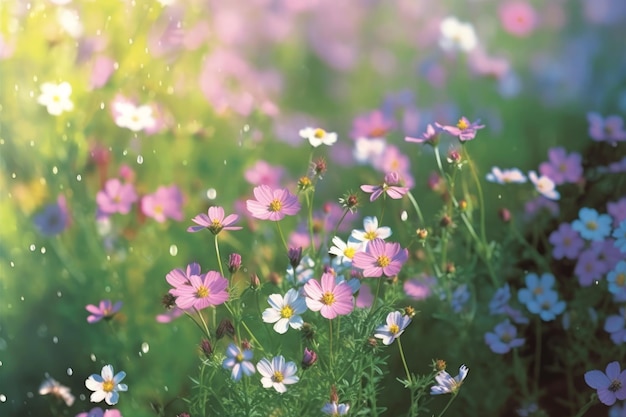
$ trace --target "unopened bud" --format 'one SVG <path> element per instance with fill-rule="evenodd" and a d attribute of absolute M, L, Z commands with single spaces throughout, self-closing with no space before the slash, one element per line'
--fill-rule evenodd
<path fill-rule="evenodd" d="M 259 278 L 256 274 L 252 274 L 250 277 L 250 287 L 253 289 L 258 289 L 260 286 L 260 282 Z"/>
<path fill-rule="evenodd" d="M 251 350 L 252 348 L 251 342 L 246 339 L 243 339 L 241 343 L 241 348 L 244 350 Z"/>
<path fill-rule="evenodd" d="M 499 210 L 498 214 L 500 218 L 503 222 L 507 223 L 511 221 L 511 213 L 507 208 L 503 208 Z"/>
<path fill-rule="evenodd" d="M 218 340 L 225 336 L 228 336 L 233 337 L 235 333 L 235 331 L 234 327 L 232 323 L 229 319 L 225 318 L 223 319 L 222 319 L 217 327 L 216 332 L 216 336 Z"/>
<path fill-rule="evenodd" d="M 231 274 L 237 272 L 241 267 L 242 259 L 240 254 L 237 253 L 233 253 L 229 255 L 228 269 Z"/>
<path fill-rule="evenodd" d="M 309 368 L 317 362 L 317 354 L 313 351 L 305 347 L 303 355 L 302 364 L 302 368 L 306 370 L 307 369 Z"/>
<path fill-rule="evenodd" d="M 450 262 L 446 264 L 445 268 L 445 272 L 448 274 L 453 274 L 456 272 L 456 268 L 454 264 L 451 262 Z"/>
<path fill-rule="evenodd" d="M 465 211 L 467 209 L 468 205 L 467 201 L 465 200 L 460 200 L 458 203 L 458 207 L 460 211 Z"/>
<path fill-rule="evenodd" d="M 201 350 L 207 359 L 211 356 L 213 352 L 213 348 L 211 342 L 207 339 L 202 339 L 200 345 Z"/>
<path fill-rule="evenodd" d="M 313 327 L 310 323 L 306 322 L 304 322 L 302 327 L 301 330 L 303 339 L 308 340 L 306 341 L 311 341 L 314 339 L 315 335 L 315 331 Z"/>
<path fill-rule="evenodd" d="M 288 256 L 290 264 L 293 268 L 295 270 L 299 265 L 301 261 L 302 257 L 302 247 L 297 247 L 299 248 L 289 248 L 288 251 Z"/>
<path fill-rule="evenodd" d="M 416 234 L 420 240 L 425 240 L 428 236 L 428 232 L 427 230 L 422 228 L 418 228 L 416 231 Z"/>
<path fill-rule="evenodd" d="M 416 313 L 414 308 L 411 306 L 406 306 L 404 309 L 404 315 L 410 317 L 408 318 L 412 318 L 414 317 Z"/>
<path fill-rule="evenodd" d="M 335 404 L 339 402 L 337 391 L 335 385 L 332 385 L 331 387 L 330 398 L 330 402 Z"/>
<path fill-rule="evenodd" d="M 443 371 L 445 370 L 447 365 L 445 361 L 440 359 L 437 359 L 435 362 L 434 367 L 436 371 Z"/>
<path fill-rule="evenodd" d="M 451 217 L 446 214 L 444 214 L 441 218 L 439 223 L 441 227 L 447 227 L 451 225 L 452 224 L 452 220 Z"/>

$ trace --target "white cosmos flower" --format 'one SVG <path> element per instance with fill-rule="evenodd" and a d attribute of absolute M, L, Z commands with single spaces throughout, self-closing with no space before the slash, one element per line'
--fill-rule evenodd
<path fill-rule="evenodd" d="M 502 170 L 498 167 L 493 167 L 490 173 L 486 174 L 486 178 L 488 181 L 500 184 L 513 183 L 525 183 L 527 180 L 526 176 L 517 168 L 507 169 Z"/>
<path fill-rule="evenodd" d="M 132 131 L 137 132 L 154 126 L 156 122 L 153 116 L 153 111 L 151 106 L 147 105 L 136 106 L 129 102 L 120 101 L 115 103 L 115 123 L 120 127 L 127 128 Z"/>
<path fill-rule="evenodd" d="M 456 393 L 462 384 L 468 373 L 469 369 L 465 365 L 461 365 L 459 370 L 459 374 L 454 378 L 444 370 L 439 372 L 435 378 L 438 385 L 431 387 L 431 395 L 436 395 L 450 393 Z"/>
<path fill-rule="evenodd" d="M 398 311 L 388 313 L 386 320 L 386 324 L 377 327 L 375 331 L 374 336 L 381 339 L 384 345 L 389 345 L 402 334 L 406 327 L 410 324 L 411 320 L 409 316 L 402 315 L 402 313 Z"/>
<path fill-rule="evenodd" d="M 93 392 L 90 397 L 90 402 L 101 402 L 103 399 L 109 405 L 113 405 L 117 404 L 119 397 L 118 391 L 127 391 L 128 388 L 126 384 L 120 384 L 126 375 L 126 372 L 121 371 L 114 375 L 114 370 L 112 365 L 105 365 L 101 371 L 101 375 L 93 374 L 85 381 L 85 386 Z"/>
<path fill-rule="evenodd" d="M 290 325 L 294 329 L 300 329 L 303 324 L 303 320 L 300 314 L 304 313 L 307 309 L 306 302 L 304 298 L 300 296 L 295 289 L 290 289 L 283 298 L 280 294 L 273 294 L 269 296 L 268 301 L 271 307 L 266 309 L 262 315 L 263 321 L 267 323 L 274 323 L 273 329 L 280 334 L 286 333 Z"/>
<path fill-rule="evenodd" d="M 279 355 L 270 360 L 263 358 L 257 365 L 257 370 L 262 376 L 261 382 L 264 388 L 274 388 L 277 392 L 282 393 L 286 392 L 286 385 L 297 383 L 299 381 L 299 377 L 295 375 L 297 372 L 297 367 L 294 362 L 289 362 L 285 363 L 284 357 Z"/>
<path fill-rule="evenodd" d="M 337 236 L 332 239 L 333 246 L 329 249 L 329 253 L 337 256 L 336 261 L 340 264 L 345 265 L 349 265 L 352 263 L 352 259 L 355 253 L 359 252 L 363 250 L 363 243 L 352 239 L 348 239 L 347 243 Z"/>
<path fill-rule="evenodd" d="M 70 388 L 61 384 L 54 379 L 48 376 L 40 386 L 39 391 L 39 395 L 52 395 L 63 400 L 69 408 L 72 406 L 76 398 L 71 394 Z"/>
<path fill-rule="evenodd" d="M 385 239 L 392 235 L 392 230 L 388 227 L 378 227 L 378 221 L 376 217 L 368 216 L 364 218 L 364 230 L 353 230 L 350 237 L 357 241 L 362 242 L 363 246 L 363 250 L 366 250 L 367 243 L 375 239 Z"/>
<path fill-rule="evenodd" d="M 317 147 L 323 144 L 330 146 L 334 144 L 337 140 L 337 134 L 333 132 L 328 132 L 323 129 L 319 128 L 314 128 L 308 127 L 299 131 L 299 136 L 310 141 L 309 142 L 313 147 Z"/>
<path fill-rule="evenodd" d="M 556 200 L 560 199 L 560 193 L 555 189 L 556 187 L 555 183 L 548 177 L 544 175 L 540 176 L 539 177 L 535 171 L 530 171 L 528 175 L 529 178 L 534 185 L 537 191 L 542 195 L 547 198 L 552 200 Z"/>
<path fill-rule="evenodd" d="M 39 104 L 46 106 L 49 114 L 57 116 L 61 114 L 65 111 L 71 111 L 74 107 L 73 102 L 69 99 L 72 92 L 72 88 L 70 84 L 66 82 L 63 82 L 59 84 L 49 83 L 47 82 L 41 85 L 41 93 L 37 100 Z"/>
<path fill-rule="evenodd" d="M 442 49 L 449 51 L 461 50 L 465 52 L 470 51 L 476 47 L 478 42 L 477 37 L 472 24 L 459 21 L 456 17 L 447 17 L 440 23 L 440 35 L 439 44 Z"/>
<path fill-rule="evenodd" d="M 355 147 L 353 153 L 354 159 L 359 163 L 364 164 L 373 161 L 377 158 L 382 155 L 386 147 L 386 142 L 384 139 L 376 138 L 358 138 L 355 142 Z"/>

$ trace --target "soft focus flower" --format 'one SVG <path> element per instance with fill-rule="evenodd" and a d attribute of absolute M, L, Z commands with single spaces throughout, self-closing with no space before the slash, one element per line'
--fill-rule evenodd
<path fill-rule="evenodd" d="M 522 304 L 527 304 L 536 297 L 544 293 L 551 291 L 555 281 L 554 275 L 547 273 L 542 274 L 540 278 L 536 273 L 528 273 L 525 277 L 526 288 L 520 289 L 518 293 L 518 299 Z"/>
<path fill-rule="evenodd" d="M 147 105 L 136 106 L 136 105 L 129 101 L 123 100 L 115 100 L 112 106 L 114 114 L 114 120 L 116 125 L 123 128 L 127 128 L 134 132 L 150 129 L 156 125 L 156 121 L 153 115 L 153 110 L 151 106 Z"/>
<path fill-rule="evenodd" d="M 566 306 L 565 301 L 558 300 L 558 292 L 551 290 L 537 295 L 530 300 L 526 305 L 529 311 L 535 314 L 539 314 L 543 321 L 550 321 L 555 320 L 556 316 L 564 312 Z"/>
<path fill-rule="evenodd" d="M 189 283 L 185 284 L 179 285 L 169 291 L 172 295 L 176 296 L 176 303 L 179 308 L 183 309 L 187 309 L 192 307 L 198 310 L 204 309 L 204 308 L 221 304 L 228 300 L 229 295 L 227 289 L 229 282 L 216 271 L 209 271 L 203 275 L 193 275 L 189 276 Z"/>
<path fill-rule="evenodd" d="M 623 220 L 619 225 L 613 232 L 611 237 L 615 238 L 614 245 L 617 248 L 623 253 L 626 253 L 626 220 Z"/>
<path fill-rule="evenodd" d="M 104 184 L 104 189 L 97 193 L 96 198 L 98 209 L 102 214 L 109 215 L 116 213 L 126 214 L 129 213 L 132 205 L 138 198 L 133 185 L 128 183 L 122 183 L 117 177 L 109 180 Z"/>
<path fill-rule="evenodd" d="M 452 297 L 450 301 L 451 307 L 454 313 L 461 313 L 469 300 L 471 295 L 467 284 L 459 284 L 452 293 Z"/>
<path fill-rule="evenodd" d="M 306 296 L 306 304 L 309 309 L 313 311 L 320 311 L 321 315 L 328 319 L 333 319 L 339 315 L 345 315 L 350 314 L 354 307 L 351 287 L 344 281 L 337 284 L 335 278 L 332 273 L 324 273 L 319 281 L 312 279 L 308 280 L 304 286 L 304 292 Z"/>
<path fill-rule="evenodd" d="M 568 183 L 577 183 L 582 177 L 583 172 L 582 161 L 582 157 L 579 153 L 573 152 L 568 155 L 564 147 L 556 147 L 550 149 L 548 152 L 549 161 L 540 164 L 539 169 L 540 174 L 549 178 L 557 185 Z"/>
<path fill-rule="evenodd" d="M 620 372 L 620 364 L 616 361 L 607 364 L 606 373 L 599 370 L 594 370 L 586 372 L 584 375 L 585 382 L 592 388 L 597 390 L 598 399 L 607 406 L 611 406 L 618 400 L 622 400 L 626 399 L 626 369 Z"/>
<path fill-rule="evenodd" d="M 255 373 L 255 368 L 251 361 L 253 354 L 252 349 L 243 349 L 243 350 L 236 345 L 232 343 L 230 343 L 226 351 L 226 357 L 223 362 L 222 365 L 224 369 L 231 369 L 231 379 L 235 381 L 239 381 L 243 374 L 250 376 Z"/>
<path fill-rule="evenodd" d="M 237 253 L 231 253 L 229 256 L 228 265 L 228 269 L 230 273 L 234 273 L 238 271 L 241 267 L 242 261 L 241 255 Z"/>
<path fill-rule="evenodd" d="M 574 260 L 578 257 L 584 246 L 584 242 L 578 233 L 573 229 L 569 223 L 561 223 L 558 229 L 552 232 L 549 237 L 549 241 L 554 247 L 552 253 L 554 259 L 561 259 L 565 258 Z"/>
<path fill-rule="evenodd" d="M 307 139 L 312 146 L 317 147 L 323 144 L 330 146 L 334 144 L 337 140 L 337 134 L 333 132 L 328 132 L 323 129 L 319 128 L 314 128 L 308 127 L 299 131 L 300 137 Z"/>
<path fill-rule="evenodd" d="M 51 395 L 64 401 L 67 406 L 70 407 L 74 404 L 75 398 L 71 393 L 70 388 L 61 384 L 54 379 L 48 376 L 42 383 L 39 388 L 39 395 Z"/>
<path fill-rule="evenodd" d="M 274 388 L 277 392 L 282 393 L 286 392 L 286 385 L 297 383 L 299 381 L 299 377 L 295 375 L 297 372 L 297 368 L 294 362 L 285 362 L 285 358 L 283 356 L 279 355 L 270 360 L 263 358 L 256 366 L 257 370 L 262 376 L 261 382 L 264 388 Z"/>
<path fill-rule="evenodd" d="M 384 345 L 389 345 L 402 334 L 406 327 L 410 324 L 411 320 L 409 316 L 402 315 L 402 313 L 398 311 L 388 313 L 386 320 L 386 324 L 377 327 L 374 333 L 374 337 L 381 339 Z"/>
<path fill-rule="evenodd" d="M 186 230 L 189 232 L 197 232 L 204 229 L 207 229 L 215 235 L 224 230 L 241 230 L 243 227 L 236 226 L 232 226 L 238 219 L 238 215 L 234 214 L 231 214 L 225 217 L 224 209 L 220 206 L 213 206 L 208 209 L 208 214 L 200 213 L 191 220 L 198 225 L 196 226 L 191 226 Z"/>
<path fill-rule="evenodd" d="M 114 409 L 110 409 L 104 410 L 98 407 L 94 407 L 88 412 L 79 413 L 74 417 L 123 417 L 119 410 Z"/>
<path fill-rule="evenodd" d="M 303 359 L 301 364 L 304 371 L 314 365 L 317 361 L 318 358 L 316 352 L 305 347 L 303 354 Z"/>
<path fill-rule="evenodd" d="M 375 138 L 371 139 L 365 138 L 357 138 L 354 144 L 353 156 L 356 161 L 361 164 L 370 163 L 380 158 L 383 154 L 387 146 L 385 139 Z"/>
<path fill-rule="evenodd" d="M 57 198 L 57 202 L 52 204 L 46 205 L 42 211 L 34 216 L 33 223 L 40 233 L 45 236 L 53 236 L 61 233 L 69 226 L 70 220 L 69 213 L 65 197 L 61 195 Z"/>
<path fill-rule="evenodd" d="M 374 139 L 378 139 L 386 137 L 389 132 L 395 128 L 395 124 L 394 119 L 384 114 L 381 110 L 373 110 L 373 111 L 359 116 L 354 119 L 352 129 L 350 135 L 355 140 L 362 138 L 367 140 Z"/>
<path fill-rule="evenodd" d="M 404 282 L 403 289 L 406 295 L 410 298 L 416 300 L 423 300 L 429 297 L 432 293 L 432 287 L 436 284 L 436 280 L 430 276 L 426 276 L 428 277 L 410 279 Z"/>
<path fill-rule="evenodd" d="M 465 365 L 461 365 L 459 370 L 459 374 L 454 378 L 444 370 L 440 371 L 435 377 L 437 384 L 431 388 L 431 395 L 436 395 L 450 393 L 455 394 L 460 388 L 469 371 L 469 370 Z"/>
<path fill-rule="evenodd" d="M 624 404 L 616 404 L 612 406 L 609 410 L 609 416 L 607 417 L 626 417 L 626 403 L 622 403 Z"/>
<path fill-rule="evenodd" d="M 334 402 L 329 402 L 324 405 L 321 410 L 324 413 L 334 417 L 339 416 L 346 415 L 350 408 L 349 404 L 340 403 Z"/>
<path fill-rule="evenodd" d="M 264 220 L 268 220 L 279 221 L 287 215 L 293 215 L 297 214 L 301 207 L 297 197 L 289 192 L 287 189 L 273 189 L 266 185 L 261 185 L 254 188 L 253 192 L 256 200 L 246 200 L 246 207 L 253 217 Z"/>
<path fill-rule="evenodd" d="M 490 173 L 486 174 L 486 179 L 488 181 L 500 184 L 515 183 L 525 183 L 527 180 L 526 176 L 517 168 L 501 170 L 499 167 L 493 167 Z"/>
<path fill-rule="evenodd" d="M 489 304 L 489 310 L 491 315 L 500 314 L 504 314 L 509 301 L 511 297 L 510 287 L 508 283 L 506 283 L 495 292 Z"/>
<path fill-rule="evenodd" d="M 528 177 L 534 185 L 536 190 L 543 196 L 551 200 L 559 200 L 560 196 L 559 192 L 555 189 L 556 185 L 551 179 L 543 175 L 539 177 L 535 171 L 529 171 Z"/>
<path fill-rule="evenodd" d="M 456 125 L 443 125 L 436 123 L 436 127 L 449 134 L 458 137 L 461 142 L 468 141 L 474 139 L 478 130 L 483 128 L 486 126 L 480 124 L 480 119 L 479 119 L 471 123 L 466 117 L 461 117 Z"/>
<path fill-rule="evenodd" d="M 103 319 L 110 319 L 120 310 L 123 302 L 119 301 L 114 304 L 109 300 L 101 300 L 98 306 L 90 304 L 85 307 L 87 311 L 91 313 L 87 318 L 88 323 L 94 323 L 99 321 Z"/>
<path fill-rule="evenodd" d="M 614 115 L 608 116 L 605 118 L 599 114 L 591 112 L 586 115 L 589 123 L 589 128 L 588 132 L 593 141 L 605 141 L 610 143 L 614 143 L 626 140 L 626 131 L 624 128 L 624 122 L 621 116 Z"/>
<path fill-rule="evenodd" d="M 607 202 L 607 211 L 613 218 L 613 223 L 614 227 L 618 227 L 622 221 L 626 220 L 626 197 L 624 197 L 619 200 L 614 202 Z"/>
<path fill-rule="evenodd" d="M 332 240 L 333 245 L 329 250 L 329 254 L 337 256 L 336 262 L 340 264 L 347 265 L 351 265 L 354 255 L 362 250 L 363 246 L 362 242 L 351 239 L 345 242 L 336 235 Z"/>
<path fill-rule="evenodd" d="M 109 405 L 113 405 L 117 404 L 119 397 L 118 391 L 127 391 L 128 388 L 126 384 L 119 383 L 125 378 L 126 374 L 125 372 L 121 371 L 114 375 L 114 369 L 112 365 L 105 365 L 101 371 L 101 375 L 96 374 L 92 374 L 85 382 L 86 387 L 93 392 L 90 397 L 90 402 L 101 402 L 103 399 Z"/>
<path fill-rule="evenodd" d="M 510 323 L 509 319 L 507 319 L 495 326 L 494 332 L 487 332 L 484 337 L 486 343 L 494 353 L 501 354 L 508 353 L 513 348 L 522 346 L 525 342 L 525 338 L 517 338 L 517 330 L 515 326 Z"/>
<path fill-rule="evenodd" d="M 584 207 L 579 210 L 579 218 L 572 222 L 572 228 L 579 233 L 580 233 L 581 237 L 587 240 L 600 241 L 609 235 L 611 231 L 611 226 L 612 220 L 610 216 L 605 214 L 599 214 L 595 209 Z"/>
<path fill-rule="evenodd" d="M 499 7 L 499 12 L 500 20 L 505 31 L 513 35 L 520 37 L 525 37 L 532 33 L 537 25 L 538 19 L 537 14 L 531 4 L 525 1 L 514 0 L 512 1 L 507 1 Z"/>
<path fill-rule="evenodd" d="M 619 310 L 619 314 L 615 315 L 609 315 L 606 319 L 604 326 L 604 330 L 610 334 L 610 338 L 616 345 L 620 345 L 626 342 L 626 307 L 621 307 Z"/>
<path fill-rule="evenodd" d="M 391 199 L 400 199 L 408 192 L 409 188 L 405 187 L 399 186 L 400 180 L 399 176 L 397 172 L 392 172 L 385 175 L 384 181 L 382 185 L 361 185 L 361 190 L 367 193 L 372 193 L 370 197 L 371 202 L 375 200 L 379 197 L 384 194 L 388 195 Z"/>
<path fill-rule="evenodd" d="M 441 131 L 440 129 L 436 127 L 431 124 L 428 124 L 425 132 L 419 137 L 414 137 L 406 136 L 405 139 L 406 142 L 411 142 L 415 143 L 428 144 L 434 147 L 438 145 L 439 141 L 439 135 Z"/>
<path fill-rule="evenodd" d="M 183 202 L 183 196 L 180 190 L 177 186 L 173 185 L 168 187 L 164 186 L 158 187 L 156 192 L 152 194 L 146 195 L 141 199 L 141 209 L 143 214 L 154 219 L 158 222 L 161 223 L 165 222 L 167 218 L 170 218 L 179 221 L 183 220 L 183 214 L 182 210 Z"/>
<path fill-rule="evenodd" d="M 363 249 L 366 249 L 368 242 L 372 241 L 375 239 L 385 239 L 389 237 L 392 233 L 390 228 L 386 226 L 384 227 L 378 227 L 378 221 L 376 217 L 366 216 L 363 221 L 364 230 L 353 230 L 351 234 L 351 238 L 355 240 L 363 243 Z"/>
<path fill-rule="evenodd" d="M 166 279 L 169 284 L 174 287 L 179 287 L 183 285 L 190 285 L 190 277 L 193 275 L 201 275 L 201 266 L 197 263 L 192 263 L 188 264 L 185 271 L 181 269 L 177 268 L 171 271 L 166 275 Z"/>
<path fill-rule="evenodd" d="M 263 321 L 267 323 L 275 323 L 273 327 L 276 332 L 280 334 L 286 333 L 289 326 L 294 329 L 300 329 L 304 322 L 300 315 L 306 311 L 307 307 L 304 298 L 300 297 L 298 291 L 292 288 L 288 290 L 284 297 L 279 294 L 273 294 L 269 296 L 268 301 L 271 307 L 264 310 L 262 317 Z"/>
<path fill-rule="evenodd" d="M 580 285 L 584 287 L 590 286 L 595 281 L 601 279 L 603 272 L 603 265 L 598 260 L 597 252 L 592 249 L 587 249 L 580 253 L 577 260 L 574 272 L 577 277 L 578 277 Z"/>
<path fill-rule="evenodd" d="M 608 273 L 607 277 L 608 287 L 609 292 L 614 295 L 614 301 L 619 302 L 626 302 L 626 261 L 622 260 L 623 261 L 619 261 L 614 269 Z"/>
<path fill-rule="evenodd" d="M 70 111 L 74 109 L 74 103 L 69 99 L 72 92 L 72 88 L 70 84 L 66 82 L 63 82 L 59 84 L 49 83 L 47 82 L 41 85 L 41 89 L 42 93 L 38 96 L 37 102 L 46 107 L 49 114 L 57 116 L 61 114 L 65 111 Z"/>
<path fill-rule="evenodd" d="M 378 277 L 383 276 L 391 277 L 397 275 L 408 258 L 408 250 L 403 248 L 397 243 L 387 243 L 378 238 L 373 240 L 369 243 L 365 252 L 359 252 L 354 255 L 353 260 L 353 267 L 363 269 L 363 277 Z"/>
<path fill-rule="evenodd" d="M 472 24 L 459 21 L 456 17 L 447 17 L 440 23 L 440 33 L 439 44 L 441 48 L 447 51 L 453 51 L 460 50 L 466 52 L 473 50 L 477 46 L 478 42 L 477 37 Z"/>
<path fill-rule="evenodd" d="M 244 172 L 244 177 L 250 184 L 255 186 L 262 185 L 266 185 L 272 188 L 279 188 L 281 180 L 284 174 L 284 168 L 271 165 L 264 160 L 260 160 L 255 163 L 256 164 Z"/>

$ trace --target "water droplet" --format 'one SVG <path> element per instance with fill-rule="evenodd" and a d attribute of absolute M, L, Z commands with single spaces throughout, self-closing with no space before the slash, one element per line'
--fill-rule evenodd
<path fill-rule="evenodd" d="M 102 102 L 100 104 L 100 109 L 103 110 L 104 110 L 105 106 L 105 104 L 106 103 Z"/>
<path fill-rule="evenodd" d="M 36 246 L 33 244 L 32 243 L 29 247 L 30 251 L 34 251 L 36 250 Z"/>
<path fill-rule="evenodd" d="M 92 353 L 90 356 L 90 359 L 93 361 L 91 362 L 96 362 L 96 355 Z"/>
<path fill-rule="evenodd" d="M 123 156 L 127 156 L 128 152 L 129 151 L 125 150 L 122 152 Z"/>
<path fill-rule="evenodd" d="M 106 286 L 105 288 L 105 292 L 109 293 L 111 292 L 111 288 L 110 286 Z"/>
<path fill-rule="evenodd" d="M 170 390 L 169 389 L 168 386 L 164 386 L 164 389 L 166 392 Z"/>
<path fill-rule="evenodd" d="M 86 399 L 86 395 L 84 394 L 80 394 L 79 398 L 80 398 L 81 401 L 85 401 Z"/>
<path fill-rule="evenodd" d="M 55 176 L 58 172 L 58 168 L 55 166 L 53 166 L 52 171 L 52 172 Z"/>
<path fill-rule="evenodd" d="M 138 155 L 137 158 L 137 162 L 138 164 L 142 164 L 143 162 L 143 157 L 142 155 Z"/>
<path fill-rule="evenodd" d="M 129 43 L 130 44 L 132 45 L 133 43 L 133 39 L 131 38 L 130 37 L 128 41 Z"/>
<path fill-rule="evenodd" d="M 41 247 L 40 250 L 41 253 L 44 254 L 46 253 L 46 249 L 45 247 Z"/>
<path fill-rule="evenodd" d="M 59 340 L 57 336 L 54 336 L 52 339 L 53 343 L 56 344 L 57 344 Z"/>
<path fill-rule="evenodd" d="M 141 346 L 141 351 L 144 353 L 148 353 L 149 351 L 149 344 L 147 342 L 143 342 Z"/>
<path fill-rule="evenodd" d="M 0 362 L 0 366 L 4 365 L 3 364 L 1 360 Z"/>
<path fill-rule="evenodd" d="M 7 399 L 5 395 L 4 394 L 0 394 L 0 402 L 6 402 Z"/>
<path fill-rule="evenodd" d="M 246 123 L 243 127 L 243 131 L 245 132 L 249 132 L 250 128 L 251 127 L 247 124 Z"/>
<path fill-rule="evenodd" d="M 403 210 L 400 217 L 402 221 L 406 221 L 408 218 L 408 214 L 406 210 Z"/>
<path fill-rule="evenodd" d="M 57 295 L 60 299 L 62 296 L 62 292 L 61 291 L 57 291 Z"/>
<path fill-rule="evenodd" d="M 502 199 L 502 195 L 500 193 L 498 196 L 498 199 Z"/>
<path fill-rule="evenodd" d="M 223 162 L 224 165 L 227 165 L 227 161 L 225 159 Z"/>
<path fill-rule="evenodd" d="M 206 195 L 209 200 L 213 200 L 215 199 L 217 195 L 217 191 L 213 188 L 209 188 L 206 193 Z"/>
<path fill-rule="evenodd" d="M 30 146 L 33 147 L 34 147 L 35 143 L 32 139 L 29 143 Z"/>
<path fill-rule="evenodd" d="M 11 267 L 15 267 L 15 265 L 13 261 L 11 261 L 10 264 Z"/>
<path fill-rule="evenodd" d="M 71 368 L 67 368 L 67 372 L 66 370 L 68 376 L 72 376 L 73 374 L 73 369 Z"/>
<path fill-rule="evenodd" d="M 26 300 L 25 299 L 24 296 L 21 296 L 20 299 L 22 301 Z"/>
<path fill-rule="evenodd" d="M 17 176 L 16 173 L 12 173 L 11 176 L 14 180 Z"/>
<path fill-rule="evenodd" d="M 76 180 L 80 182 L 82 180 L 82 176 L 79 174 L 77 174 L 76 179 L 78 179 Z"/>
<path fill-rule="evenodd" d="M 34 398 L 34 393 L 30 391 L 26 393 L 27 398 L 32 398 L 30 399 Z"/>
<path fill-rule="evenodd" d="M 169 248 L 169 252 L 171 256 L 176 256 L 178 252 L 178 249 L 176 245 L 175 244 L 171 244 Z"/>

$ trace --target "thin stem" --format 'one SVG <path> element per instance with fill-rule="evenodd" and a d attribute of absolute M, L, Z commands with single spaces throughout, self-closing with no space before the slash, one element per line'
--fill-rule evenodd
<path fill-rule="evenodd" d="M 399 348 L 401 359 L 406 373 L 407 379 L 411 384 L 412 380 L 407 364 L 403 350 L 403 349 L 400 338 L 395 339 L 397 340 Z"/>
<path fill-rule="evenodd" d="M 419 206 L 416 200 L 413 195 L 409 192 L 408 191 L 406 195 L 407 195 L 417 214 L 419 219 L 423 226 L 425 223 L 423 215 Z"/>
<path fill-rule="evenodd" d="M 438 417 L 444 416 L 443 415 L 447 410 L 453 401 L 456 397 L 456 393 L 453 393 L 450 399 L 444 408 L 441 412 Z"/>
<path fill-rule="evenodd" d="M 370 312 L 370 314 L 372 314 L 375 308 L 380 290 L 382 278 L 379 278 L 377 284 L 376 289 L 373 300 L 372 305 Z"/>
<path fill-rule="evenodd" d="M 535 353 L 534 376 L 535 379 L 534 384 L 534 391 L 535 395 L 538 395 L 539 388 L 540 372 L 541 366 L 540 368 L 541 356 L 542 337 L 541 326 L 541 319 L 537 318 L 536 321 L 536 340 Z"/>
<path fill-rule="evenodd" d="M 442 278 L 442 272 L 439 267 L 438 263 L 435 261 L 435 257 L 429 244 L 425 242 L 424 246 L 425 250 L 430 262 L 433 268 L 437 279 Z M 409 191 L 406 195 L 408 196 L 409 200 L 412 204 L 422 224 L 425 224 L 423 215 L 416 200 L 412 194 Z"/>
<path fill-rule="evenodd" d="M 461 147 L 464 151 L 467 159 L 469 163 L 471 173 L 475 182 L 478 193 L 479 198 L 480 212 L 480 227 L 482 240 L 485 245 L 487 244 L 486 232 L 485 225 L 485 213 L 484 200 L 483 193 L 480 181 L 474 163 L 471 159 L 468 151 L 466 146 Z"/>
<path fill-rule="evenodd" d="M 214 235 L 214 239 L 216 254 L 217 259 L 221 275 L 224 276 L 223 268 L 220 254 L 218 240 L 218 234 Z"/>
<path fill-rule="evenodd" d="M 334 368 L 333 353 L 333 335 L 332 320 L 329 319 L 329 340 L 330 354 L 329 352 L 330 368 L 332 374 Z"/>
<path fill-rule="evenodd" d="M 587 412 L 589 408 L 595 404 L 597 399 L 597 394 L 593 394 L 589 402 L 586 403 L 575 416 L 576 417 L 581 417 Z"/>
<path fill-rule="evenodd" d="M 203 316 L 200 311 L 196 308 L 194 306 L 194 309 L 198 315 L 199 316 L 204 328 L 207 338 L 210 339 L 210 334 L 207 323 L 206 322 Z"/>
<path fill-rule="evenodd" d="M 284 246 L 286 251 L 290 250 L 289 249 L 285 239 L 280 225 L 280 221 L 276 221 L 277 228 L 282 242 Z"/>
<path fill-rule="evenodd" d="M 348 212 L 349 212 L 349 208 L 345 208 L 340 219 L 339 220 L 333 231 L 333 236 L 336 236 L 338 229 L 340 225 L 345 218 Z"/>
<path fill-rule="evenodd" d="M 193 317 L 190 313 L 185 310 L 184 311 L 185 315 L 187 315 L 196 325 L 200 329 L 202 333 L 207 334 L 207 330 L 198 322 L 196 318 Z"/>
<path fill-rule="evenodd" d="M 314 230 L 313 219 L 313 207 L 312 200 L 310 197 L 309 192 L 305 191 L 305 195 L 306 201 L 308 208 L 308 224 L 310 238 L 311 256 L 315 250 Z"/>

